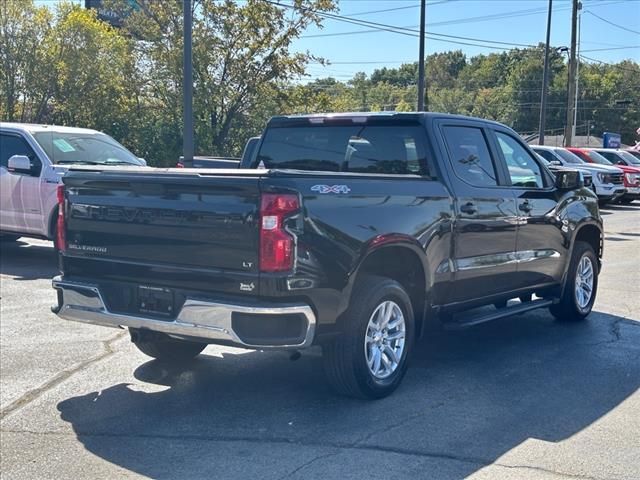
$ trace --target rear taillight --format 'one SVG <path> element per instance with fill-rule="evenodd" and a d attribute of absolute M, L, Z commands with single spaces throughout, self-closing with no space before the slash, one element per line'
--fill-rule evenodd
<path fill-rule="evenodd" d="M 300 203 L 296 194 L 263 194 L 261 199 L 260 252 L 260 271 L 265 272 L 278 272 L 291 270 L 293 266 L 294 254 L 294 238 L 285 230 L 284 225 L 286 218 L 300 209 Z"/>
<path fill-rule="evenodd" d="M 66 229 L 65 206 L 65 189 L 64 185 L 58 185 L 57 190 L 58 218 L 57 216 L 55 245 L 58 250 L 62 252 L 66 251 L 67 244 L 66 243 Z"/>

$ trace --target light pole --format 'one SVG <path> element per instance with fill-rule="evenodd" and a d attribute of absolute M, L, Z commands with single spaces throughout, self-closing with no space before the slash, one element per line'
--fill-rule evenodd
<path fill-rule="evenodd" d="M 193 110 L 193 82 L 192 59 L 192 17 L 191 0 L 183 0 L 183 104 L 183 164 L 187 167 L 193 167 L 194 143 Z"/>

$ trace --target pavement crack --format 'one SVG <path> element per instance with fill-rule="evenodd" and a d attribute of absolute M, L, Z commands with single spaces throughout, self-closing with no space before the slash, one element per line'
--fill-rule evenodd
<path fill-rule="evenodd" d="M 72 376 L 93 364 L 100 361 L 114 353 L 113 344 L 125 335 L 127 331 L 123 331 L 106 340 L 101 342 L 103 349 L 101 353 L 79 363 L 70 368 L 57 373 L 49 380 L 40 386 L 30 390 L 17 399 L 12 402 L 0 411 L 0 420 L 4 419 L 5 417 L 27 405 Z"/>
<path fill-rule="evenodd" d="M 541 467 L 537 467 L 528 465 L 513 465 L 500 463 L 496 462 L 496 463 L 491 464 L 499 467 L 509 469 L 516 469 L 529 470 L 539 472 L 549 473 L 555 475 L 568 478 L 586 480 L 612 480 L 613 477 L 596 477 L 583 474 L 575 474 L 564 472 L 554 470 Z"/>
<path fill-rule="evenodd" d="M 363 445 L 369 440 L 374 437 L 388 432 L 395 429 L 400 428 L 404 426 L 412 421 L 426 414 L 423 412 L 418 412 L 409 416 L 402 421 L 398 423 L 394 423 L 380 429 L 377 429 L 369 433 L 359 440 L 355 441 L 353 444 L 355 447 Z M 429 410 L 432 410 L 444 406 L 444 403 L 440 403 L 434 406 Z"/>
<path fill-rule="evenodd" d="M 279 478 L 279 480 L 284 480 L 284 479 L 293 477 L 297 473 L 305 468 L 309 466 L 317 461 L 330 457 L 338 455 L 341 452 L 333 452 L 330 453 L 319 455 L 304 463 L 296 468 L 290 472 Z"/>
<path fill-rule="evenodd" d="M 409 456 L 418 458 L 446 460 L 469 464 L 475 467 L 494 466 L 513 470 L 524 469 L 548 473 L 567 478 L 577 478 L 587 480 L 612 480 L 612 477 L 598 477 L 581 474 L 568 473 L 531 465 L 509 464 L 497 462 L 493 459 L 460 455 L 433 451 L 423 451 L 405 448 L 338 442 L 326 442 L 298 440 L 282 437 L 263 438 L 222 435 L 188 434 L 144 434 L 109 432 L 82 432 L 78 431 L 70 432 L 35 431 L 21 429 L 0 429 L 3 433 L 26 434 L 42 436 L 72 436 L 90 438 L 135 439 L 149 440 L 219 442 L 239 442 L 264 444 L 265 443 L 291 445 L 303 447 L 330 448 L 340 450 L 316 456 L 283 476 L 280 480 L 290 477 L 304 468 L 322 459 L 338 455 L 344 451 L 374 452 Z"/>

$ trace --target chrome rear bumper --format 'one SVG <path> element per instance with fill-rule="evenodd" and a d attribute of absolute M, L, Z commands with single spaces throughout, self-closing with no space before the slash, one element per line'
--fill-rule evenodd
<path fill-rule="evenodd" d="M 117 328 L 127 327 L 146 329 L 171 335 L 189 337 L 212 343 L 219 341 L 230 342 L 242 347 L 255 348 L 299 349 L 311 346 L 314 338 L 316 319 L 314 312 L 309 305 L 300 304 L 290 305 L 241 305 L 189 298 L 185 302 L 175 319 L 162 320 L 126 314 L 114 313 L 109 311 L 98 286 L 90 284 L 64 280 L 59 276 L 52 279 L 53 288 L 58 290 L 59 304 L 52 309 L 58 316 L 66 320 Z M 301 315 L 306 321 L 306 328 L 299 342 L 288 344 L 276 343 L 272 344 L 252 343 L 243 341 L 232 326 L 234 313 L 254 316 L 258 319 L 263 315 L 271 317 L 281 315 Z"/>

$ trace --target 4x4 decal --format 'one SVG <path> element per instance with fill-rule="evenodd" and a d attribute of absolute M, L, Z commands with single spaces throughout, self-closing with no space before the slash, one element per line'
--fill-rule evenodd
<path fill-rule="evenodd" d="M 311 191 L 313 191 L 322 194 L 336 193 L 337 194 L 346 194 L 350 193 L 351 189 L 346 185 L 315 185 L 311 187 Z"/>

